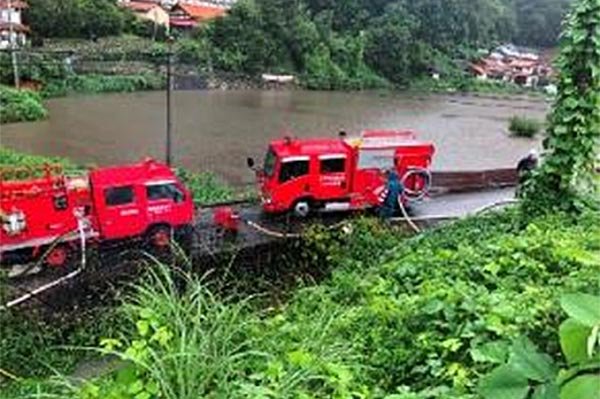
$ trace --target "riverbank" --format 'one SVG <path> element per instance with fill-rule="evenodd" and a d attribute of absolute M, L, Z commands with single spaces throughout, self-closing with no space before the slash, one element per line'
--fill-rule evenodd
<path fill-rule="evenodd" d="M 600 270 L 598 246 L 600 215 L 591 213 L 575 219 L 560 215 L 539 219 L 524 227 L 517 212 L 509 211 L 466 220 L 412 237 L 369 220 L 353 221 L 351 234 L 314 229 L 284 264 L 262 266 L 283 268 L 294 275 L 294 270 L 312 271 L 321 278 L 296 275 L 300 283 L 268 302 L 274 293 L 264 292 L 258 296 L 237 289 L 234 297 L 225 287 L 232 287 L 225 282 L 211 284 L 190 272 L 176 275 L 150 262 L 143 268 L 152 274 L 136 282 L 132 291 L 123 287 L 113 294 L 125 299 L 102 309 L 106 318 L 83 317 L 81 312 L 71 315 L 70 334 L 57 334 L 53 324 L 38 324 L 35 313 L 10 315 L 2 339 L 3 369 L 13 372 L 21 381 L 4 381 L 0 397 L 15 399 L 41 392 L 67 398 L 131 397 L 146 389 L 152 394 L 178 392 L 178 399 L 193 399 L 204 396 L 239 398 L 270 392 L 271 397 L 350 397 L 353 391 L 367 397 L 382 398 L 388 395 L 424 399 L 443 393 L 447 397 L 471 399 L 477 391 L 479 378 L 495 366 L 489 350 L 524 335 L 544 352 L 559 360 L 558 323 L 566 317 L 560 310 L 559 299 L 563 293 L 575 291 L 593 293 L 597 291 L 596 275 Z M 103 367 L 79 382 L 67 378 L 78 359 L 101 356 L 79 347 L 97 346 L 128 361 L 117 373 Z M 133 386 L 141 387 L 131 394 L 118 396 Z"/>

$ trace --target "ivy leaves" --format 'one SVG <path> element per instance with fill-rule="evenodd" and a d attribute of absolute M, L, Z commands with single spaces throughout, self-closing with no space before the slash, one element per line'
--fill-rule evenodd
<path fill-rule="evenodd" d="M 588 199 L 597 197 L 598 187 L 594 180 L 596 156 L 600 139 L 600 2 L 596 0 L 580 0 L 575 5 L 566 22 L 566 28 L 562 36 L 562 51 L 557 65 L 560 71 L 557 99 L 549 119 L 550 125 L 544 144 L 545 159 L 540 169 L 525 189 L 523 205 L 526 214 L 533 215 L 559 209 L 573 212 L 580 210 L 590 203 Z"/>
<path fill-rule="evenodd" d="M 519 338 L 514 341 L 507 353 L 497 353 L 506 347 L 499 343 L 487 344 L 484 348 L 472 353 L 474 360 L 490 360 L 494 362 L 508 357 L 508 361 L 497 367 L 481 381 L 479 390 L 484 399 L 585 399 L 598 399 L 600 395 L 600 357 L 596 348 L 600 345 L 600 297 L 579 293 L 566 295 L 561 298 L 561 306 L 570 317 L 561 324 L 559 331 L 561 348 L 567 361 L 566 368 L 559 371 L 557 366 L 548 355 L 540 353 L 533 343 L 526 338 Z M 495 357 L 480 356 L 494 348 Z"/>

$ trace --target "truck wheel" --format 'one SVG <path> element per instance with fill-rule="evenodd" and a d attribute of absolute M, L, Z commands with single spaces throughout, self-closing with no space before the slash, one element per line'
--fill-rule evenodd
<path fill-rule="evenodd" d="M 148 247 L 157 250 L 163 251 L 170 247 L 171 242 L 172 230 L 169 226 L 155 226 L 146 233 L 145 242 Z"/>
<path fill-rule="evenodd" d="M 44 257 L 44 264 L 48 267 L 55 270 L 66 268 L 69 263 L 71 259 L 72 251 L 68 245 L 60 244 L 55 246 L 46 253 Z"/>
<path fill-rule="evenodd" d="M 309 215 L 311 211 L 311 207 L 309 201 L 307 200 L 300 200 L 294 205 L 293 210 L 294 215 L 300 218 L 305 218 Z"/>

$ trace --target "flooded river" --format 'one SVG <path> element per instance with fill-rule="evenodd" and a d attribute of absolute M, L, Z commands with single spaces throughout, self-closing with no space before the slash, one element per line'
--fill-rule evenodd
<path fill-rule="evenodd" d="M 299 137 L 336 135 L 341 128 L 352 134 L 368 128 L 414 129 L 425 139 L 434 141 L 437 147 L 434 168 L 438 170 L 478 169 L 515 166 L 517 160 L 532 148 L 539 146 L 539 141 L 509 137 L 507 131 L 508 119 L 513 115 L 525 115 L 542 120 L 549 107 L 544 101 L 527 98 L 490 98 L 470 96 L 387 94 L 368 92 L 352 93 L 292 91 L 258 91 L 179 91 L 174 93 L 173 113 L 173 152 L 175 164 L 197 170 L 211 170 L 234 184 L 251 181 L 252 177 L 245 165 L 246 156 L 260 157 L 268 140 L 290 132 Z M 163 158 L 165 137 L 165 96 L 160 91 L 61 98 L 48 101 L 50 119 L 41 122 L 4 125 L 0 127 L 0 144 L 31 153 L 64 156 L 80 163 L 108 164 L 137 160 L 147 155 Z"/>

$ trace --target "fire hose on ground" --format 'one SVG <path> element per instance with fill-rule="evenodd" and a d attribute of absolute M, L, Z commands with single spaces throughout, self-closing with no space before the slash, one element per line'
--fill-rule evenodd
<path fill-rule="evenodd" d="M 81 251 L 80 267 L 64 276 L 50 282 L 39 287 L 34 290 L 30 291 L 23 295 L 0 306 L 0 310 L 7 310 L 29 300 L 42 293 L 50 289 L 74 278 L 81 274 L 86 269 L 86 236 L 85 231 L 87 224 L 84 217 L 81 215 L 76 215 L 78 223 L 77 229 L 68 232 L 57 238 L 46 252 L 40 259 L 44 259 L 44 256 L 58 245 L 63 238 L 75 232 L 77 232 L 79 236 Z M 42 261 L 40 260 L 36 266 Z"/>

